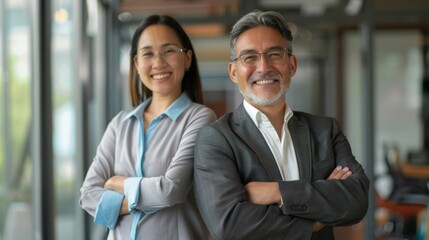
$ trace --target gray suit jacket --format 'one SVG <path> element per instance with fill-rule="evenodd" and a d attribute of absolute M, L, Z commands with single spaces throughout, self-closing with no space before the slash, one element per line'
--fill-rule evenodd
<path fill-rule="evenodd" d="M 332 226 L 353 224 L 358 222 L 365 216 L 368 205 L 368 195 L 369 181 L 359 163 L 355 160 L 348 142 L 334 118 L 316 116 L 296 111 L 288 124 L 298 161 L 300 181 L 282 181 L 276 162 L 264 138 L 241 104 L 235 112 L 227 114 L 215 122 L 201 129 L 197 138 L 195 151 L 194 174 L 195 193 L 200 211 L 214 239 L 264 239 L 300 239 L 334 239 Z M 278 181 L 284 205 L 280 208 L 274 204 L 270 206 L 253 204 L 248 201 L 245 191 L 244 185 L 252 181 Z M 345 180 L 325 180 L 337 165 L 349 167 L 353 174 Z M 312 225 L 316 221 L 326 224 L 326 228 L 312 235 Z"/>

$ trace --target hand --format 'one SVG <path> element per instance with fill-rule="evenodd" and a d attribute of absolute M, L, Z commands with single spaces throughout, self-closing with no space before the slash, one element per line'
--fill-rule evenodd
<path fill-rule="evenodd" d="M 250 202 L 256 204 L 265 205 L 280 204 L 281 202 L 281 197 L 278 183 L 276 182 L 249 182 L 249 183 L 245 185 L 246 192 Z"/>
<path fill-rule="evenodd" d="M 114 190 L 124 195 L 124 180 L 128 177 L 122 176 L 114 176 L 110 178 L 109 178 L 104 185 L 104 188 Z M 128 208 L 128 201 L 126 197 L 124 197 L 122 203 L 120 211 L 120 215 L 130 214 L 129 213 Z"/>
<path fill-rule="evenodd" d="M 105 182 L 104 188 L 105 188 L 109 189 L 114 190 L 124 195 L 124 180 L 128 177 L 122 176 L 114 176 L 110 178 Z"/>
<path fill-rule="evenodd" d="M 321 230 L 325 227 L 325 225 L 319 222 L 314 222 L 313 225 L 313 232 L 317 232 Z"/>
<path fill-rule="evenodd" d="M 120 211 L 120 215 L 124 215 L 129 214 L 128 207 L 128 201 L 126 197 L 124 197 L 122 203 Z"/>
<path fill-rule="evenodd" d="M 335 179 L 340 180 L 348 178 L 352 173 L 348 167 L 337 166 L 330 175 L 327 179 L 329 180 L 331 179 Z"/>

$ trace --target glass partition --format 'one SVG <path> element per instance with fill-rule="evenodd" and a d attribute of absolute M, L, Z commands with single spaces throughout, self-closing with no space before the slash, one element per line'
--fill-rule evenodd
<path fill-rule="evenodd" d="M 77 227 L 76 219 L 77 199 L 76 182 L 77 170 L 77 157 L 76 144 L 77 140 L 76 111 L 76 90 L 79 83 L 77 80 L 78 69 L 75 65 L 76 51 L 75 35 L 78 30 L 74 28 L 73 0 L 56 0 L 52 2 L 52 53 L 51 57 L 52 81 L 53 139 L 53 148 L 54 178 L 56 239 L 72 240 L 77 239 L 77 234 L 75 230 Z"/>
<path fill-rule="evenodd" d="M 383 160 L 383 145 L 397 145 L 404 159 L 407 152 L 422 149 L 422 135 L 423 127 L 420 114 L 422 102 L 421 83 L 423 76 L 422 35 L 418 29 L 394 29 L 392 30 L 378 30 L 374 32 L 374 53 L 375 107 L 375 147 L 375 174 L 379 175 L 386 171 Z M 357 31 L 349 31 L 344 38 L 344 73 L 345 87 L 344 91 L 345 101 L 345 128 L 357 159 L 362 159 L 363 153 L 363 134 L 362 117 L 366 112 L 362 105 L 362 80 L 360 50 L 360 36 Z M 389 182 L 384 182 L 378 190 L 383 196 L 390 191 Z"/>
<path fill-rule="evenodd" d="M 1 71 L 0 78 L 0 182 L 0 239 L 6 240 L 19 239 L 32 239 L 32 224 L 33 218 L 31 209 L 33 172 L 32 167 L 32 159 L 30 148 L 32 111 L 31 106 L 31 38 L 31 21 L 28 14 L 29 8 L 24 0 L 5 0 L 0 2 L 0 60 L 0 67 Z"/>

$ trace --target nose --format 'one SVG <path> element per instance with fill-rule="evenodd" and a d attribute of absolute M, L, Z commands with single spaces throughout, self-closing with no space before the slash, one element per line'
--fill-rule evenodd
<path fill-rule="evenodd" d="M 268 69 L 272 68 L 271 62 L 269 61 L 267 56 L 265 55 L 267 54 L 264 54 L 260 53 L 260 59 L 258 64 L 257 65 L 257 70 L 262 71 L 260 72 L 264 72 Z"/>
<path fill-rule="evenodd" d="M 157 53 L 153 56 L 152 63 L 152 64 L 154 67 L 159 66 L 163 66 L 167 63 L 166 62 L 164 58 L 161 53 Z"/>

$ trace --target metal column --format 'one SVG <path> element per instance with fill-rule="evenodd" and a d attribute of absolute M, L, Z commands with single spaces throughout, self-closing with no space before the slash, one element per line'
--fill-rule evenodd
<path fill-rule="evenodd" d="M 369 193 L 369 206 L 367 214 L 365 218 L 365 239 L 374 239 L 375 227 L 375 214 L 374 216 L 375 208 L 374 181 L 374 112 L 374 92 L 375 83 L 374 85 L 373 60 L 373 21 L 371 1 L 367 0 L 363 4 L 363 19 L 361 23 L 362 43 L 361 50 L 362 48 L 363 84 L 363 89 L 362 102 L 364 110 L 363 111 L 363 128 L 364 132 L 363 137 L 364 154 L 365 164 L 365 171 L 371 182 Z"/>
<path fill-rule="evenodd" d="M 53 159 L 53 126 L 52 93 L 51 58 L 51 49 L 52 17 L 51 6 L 52 1 L 48 0 L 37 0 L 35 1 L 29 1 L 32 6 L 33 14 L 32 19 L 34 19 L 32 29 L 32 76 L 33 80 L 32 93 L 33 104 L 32 109 L 33 122 L 32 147 L 34 159 L 33 162 L 34 169 L 33 173 L 34 179 L 34 198 L 33 203 L 35 238 L 37 240 L 55 240 L 55 207 Z"/>

